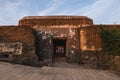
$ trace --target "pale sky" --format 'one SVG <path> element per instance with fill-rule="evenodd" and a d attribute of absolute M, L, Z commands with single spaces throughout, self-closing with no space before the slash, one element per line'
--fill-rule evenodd
<path fill-rule="evenodd" d="M 95 25 L 96 24 L 112 24 L 117 23 L 115 24 L 120 24 L 120 0 L 0 0 L 0 25 L 17 25 L 19 20 L 25 16 L 37 16 L 54 15 L 72 15 L 83 16 L 87 16 L 93 19 Z"/>

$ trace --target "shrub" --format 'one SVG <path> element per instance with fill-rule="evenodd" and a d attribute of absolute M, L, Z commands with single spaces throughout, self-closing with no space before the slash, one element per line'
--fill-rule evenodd
<path fill-rule="evenodd" d="M 120 30 L 114 29 L 107 29 L 107 30 L 102 28 L 101 26 L 101 31 L 99 33 L 103 42 L 103 48 L 106 52 L 107 51 L 108 54 L 113 55 L 120 55 Z"/>

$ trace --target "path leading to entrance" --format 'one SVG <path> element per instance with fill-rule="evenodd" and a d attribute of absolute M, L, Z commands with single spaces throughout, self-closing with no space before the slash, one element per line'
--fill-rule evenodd
<path fill-rule="evenodd" d="M 56 67 L 45 67 L 39 68 L 27 66 L 20 65 L 7 63 L 1 62 L 0 63 L 0 80 L 120 80 L 120 76 L 118 76 L 114 74 L 111 72 L 104 70 L 97 70 L 91 69 L 87 67 L 74 64 L 75 65 L 71 64 L 68 64 L 64 62 L 58 62 L 53 65 Z"/>

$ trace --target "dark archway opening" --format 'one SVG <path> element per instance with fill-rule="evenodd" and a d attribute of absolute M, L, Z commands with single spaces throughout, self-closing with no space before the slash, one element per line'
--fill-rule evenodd
<path fill-rule="evenodd" d="M 54 57 L 54 61 L 66 61 L 66 43 L 67 39 L 53 39 L 53 43 L 54 55 L 53 53 Z"/>

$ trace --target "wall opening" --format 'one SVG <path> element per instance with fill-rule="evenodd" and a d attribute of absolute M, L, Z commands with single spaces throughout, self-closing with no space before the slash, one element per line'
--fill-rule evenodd
<path fill-rule="evenodd" d="M 66 61 L 66 43 L 67 39 L 53 39 L 53 49 L 54 55 L 53 53 L 54 57 L 54 61 Z"/>
<path fill-rule="evenodd" d="M 0 53 L 0 58 L 9 58 L 9 54 L 7 53 L 2 53 L 1 55 Z"/>
<path fill-rule="evenodd" d="M 8 63 L 9 59 L 9 53 L 0 53 L 0 61 L 7 61 Z"/>

